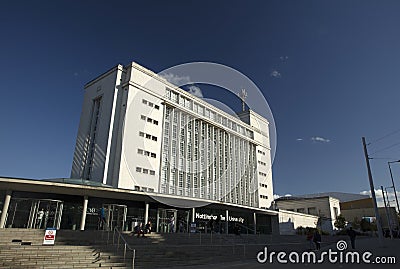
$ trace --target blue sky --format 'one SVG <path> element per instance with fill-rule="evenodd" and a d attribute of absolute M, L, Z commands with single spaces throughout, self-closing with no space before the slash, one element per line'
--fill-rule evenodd
<path fill-rule="evenodd" d="M 95 77 L 118 63 L 126 64 L 135 61 L 156 72 L 181 63 L 196 61 L 211 61 L 235 68 L 252 79 L 263 92 L 273 112 L 277 128 L 278 145 L 273 170 L 275 193 L 282 195 L 330 191 L 361 192 L 369 189 L 361 142 L 362 135 L 372 141 L 399 129 L 400 101 L 400 1 L 223 1 L 216 3 L 212 1 L 122 1 L 115 3 L 108 1 L 38 1 L 14 1 L 1 4 L 0 13 L 0 125 L 0 176 L 39 178 L 69 177 L 83 97 L 83 85 Z M 372 165 L 376 188 L 390 185 L 387 164 L 388 159 L 400 159 L 400 144 L 376 153 Z M 368 146 L 371 153 L 400 142 L 400 131 Z M 400 190 L 400 164 L 393 164 L 394 174 Z M 229 105 L 236 110 L 240 110 L 240 102 L 232 101 Z M 212 97 L 223 100 L 225 95 L 221 91 Z"/>

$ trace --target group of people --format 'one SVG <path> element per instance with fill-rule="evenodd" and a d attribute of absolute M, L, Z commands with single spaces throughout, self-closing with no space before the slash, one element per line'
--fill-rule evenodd
<path fill-rule="evenodd" d="M 142 224 L 144 223 L 139 223 L 138 225 L 134 227 L 134 232 L 132 232 L 138 236 L 136 237 L 140 237 L 141 234 L 143 238 L 145 235 L 146 234 L 150 234 L 152 231 L 152 226 L 151 221 L 148 221 L 148 223 L 144 225 Z"/>
<path fill-rule="evenodd" d="M 43 208 L 40 208 L 40 209 L 37 213 L 35 228 L 38 229 L 46 228 L 49 216 L 49 212 L 47 209 L 45 212 Z"/>

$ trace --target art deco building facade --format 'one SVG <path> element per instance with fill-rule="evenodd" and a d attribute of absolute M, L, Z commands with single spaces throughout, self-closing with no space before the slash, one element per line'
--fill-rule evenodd
<path fill-rule="evenodd" d="M 273 199 L 273 193 L 268 120 L 251 110 L 231 115 L 175 86 L 156 74 L 135 63 L 125 66 L 119 65 L 85 85 L 85 93 L 74 158 L 71 178 L 81 178 L 106 184 L 117 188 L 169 195 L 175 198 L 227 203 L 258 208 L 269 208 Z"/>

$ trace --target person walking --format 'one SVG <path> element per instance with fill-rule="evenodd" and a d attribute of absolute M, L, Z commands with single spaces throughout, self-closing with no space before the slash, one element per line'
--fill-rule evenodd
<path fill-rule="evenodd" d="M 175 220 L 174 215 L 171 215 L 170 220 L 170 224 L 169 222 L 170 226 L 170 233 L 174 233 L 175 231 Z"/>
<path fill-rule="evenodd" d="M 355 249 L 355 243 L 356 235 L 357 235 L 356 231 L 353 230 L 351 226 L 348 231 L 347 232 L 347 233 L 350 238 L 352 249 Z"/>
<path fill-rule="evenodd" d="M 37 229 L 41 229 L 43 220 L 44 212 L 42 208 L 38 211 L 37 216 L 37 220 L 36 227 Z"/>
<path fill-rule="evenodd" d="M 316 230 L 313 236 L 313 240 L 315 244 L 316 248 L 316 250 L 320 250 L 321 246 L 321 235 L 318 230 Z"/>

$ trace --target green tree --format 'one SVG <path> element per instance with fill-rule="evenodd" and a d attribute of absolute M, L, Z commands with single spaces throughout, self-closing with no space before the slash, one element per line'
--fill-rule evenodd
<path fill-rule="evenodd" d="M 355 229 L 359 229 L 360 227 L 360 222 L 358 218 L 356 217 L 355 217 L 352 223 L 352 228 Z"/>
<path fill-rule="evenodd" d="M 334 224 L 336 228 L 340 229 L 344 229 L 346 225 L 346 221 L 344 216 L 342 215 L 338 215 L 336 220 Z"/>

